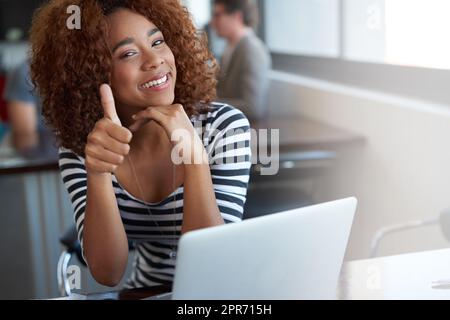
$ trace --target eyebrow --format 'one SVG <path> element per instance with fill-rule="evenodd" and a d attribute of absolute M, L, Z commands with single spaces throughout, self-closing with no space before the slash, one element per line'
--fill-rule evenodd
<path fill-rule="evenodd" d="M 129 37 L 122 40 L 113 47 L 112 52 L 113 53 L 119 48 L 122 46 L 130 44 L 134 42 L 135 41 L 134 38 L 131 38 Z M 150 37 L 159 32 L 161 31 L 157 28 L 157 27 L 152 29 L 147 32 L 147 36 Z"/>

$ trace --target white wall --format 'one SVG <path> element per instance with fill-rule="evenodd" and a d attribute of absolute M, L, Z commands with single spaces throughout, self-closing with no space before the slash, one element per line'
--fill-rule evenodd
<path fill-rule="evenodd" d="M 411 220 L 433 218 L 443 209 L 450 206 L 450 106 L 441 106 L 338 85 L 274 72 L 270 96 L 271 113 L 302 114 L 320 121 L 364 135 L 367 140 L 366 145 L 353 151 L 351 160 L 342 161 L 321 185 L 320 199 L 327 200 L 353 195 L 358 196 L 360 203 L 347 254 L 347 260 L 368 258 L 370 242 L 376 230 L 384 226 Z M 449 246 L 436 226 L 390 236 L 385 239 L 380 248 L 380 255 L 386 255 L 441 248 Z"/>

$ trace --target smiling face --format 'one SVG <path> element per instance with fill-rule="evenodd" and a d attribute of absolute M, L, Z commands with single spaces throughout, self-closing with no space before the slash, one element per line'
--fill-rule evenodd
<path fill-rule="evenodd" d="M 163 106 L 173 104 L 175 97 L 176 68 L 174 55 L 164 39 L 162 32 L 150 21 L 143 16 L 126 9 L 120 9 L 108 16 L 109 34 L 108 42 L 112 53 L 112 69 L 111 84 L 119 115 L 125 116 L 151 106 Z"/>

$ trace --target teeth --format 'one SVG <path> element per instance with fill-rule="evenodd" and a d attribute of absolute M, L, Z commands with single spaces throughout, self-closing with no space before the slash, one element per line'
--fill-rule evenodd
<path fill-rule="evenodd" d="M 148 82 L 141 86 L 144 88 L 149 88 L 153 87 L 166 83 L 168 79 L 167 75 L 166 75 L 160 79 Z"/>

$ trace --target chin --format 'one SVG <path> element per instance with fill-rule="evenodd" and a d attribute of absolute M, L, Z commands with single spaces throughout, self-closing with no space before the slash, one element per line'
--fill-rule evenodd
<path fill-rule="evenodd" d="M 150 106 L 168 106 L 173 104 L 174 103 L 174 99 L 167 98 L 165 99 L 161 99 L 149 101 L 147 103 L 147 107 Z"/>
<path fill-rule="evenodd" d="M 149 97 L 146 97 L 139 99 L 140 101 L 139 105 L 143 108 L 146 108 L 152 106 L 166 106 L 171 105 L 173 104 L 175 99 L 174 95 L 167 95 L 169 96 L 152 97 L 150 100 Z"/>

